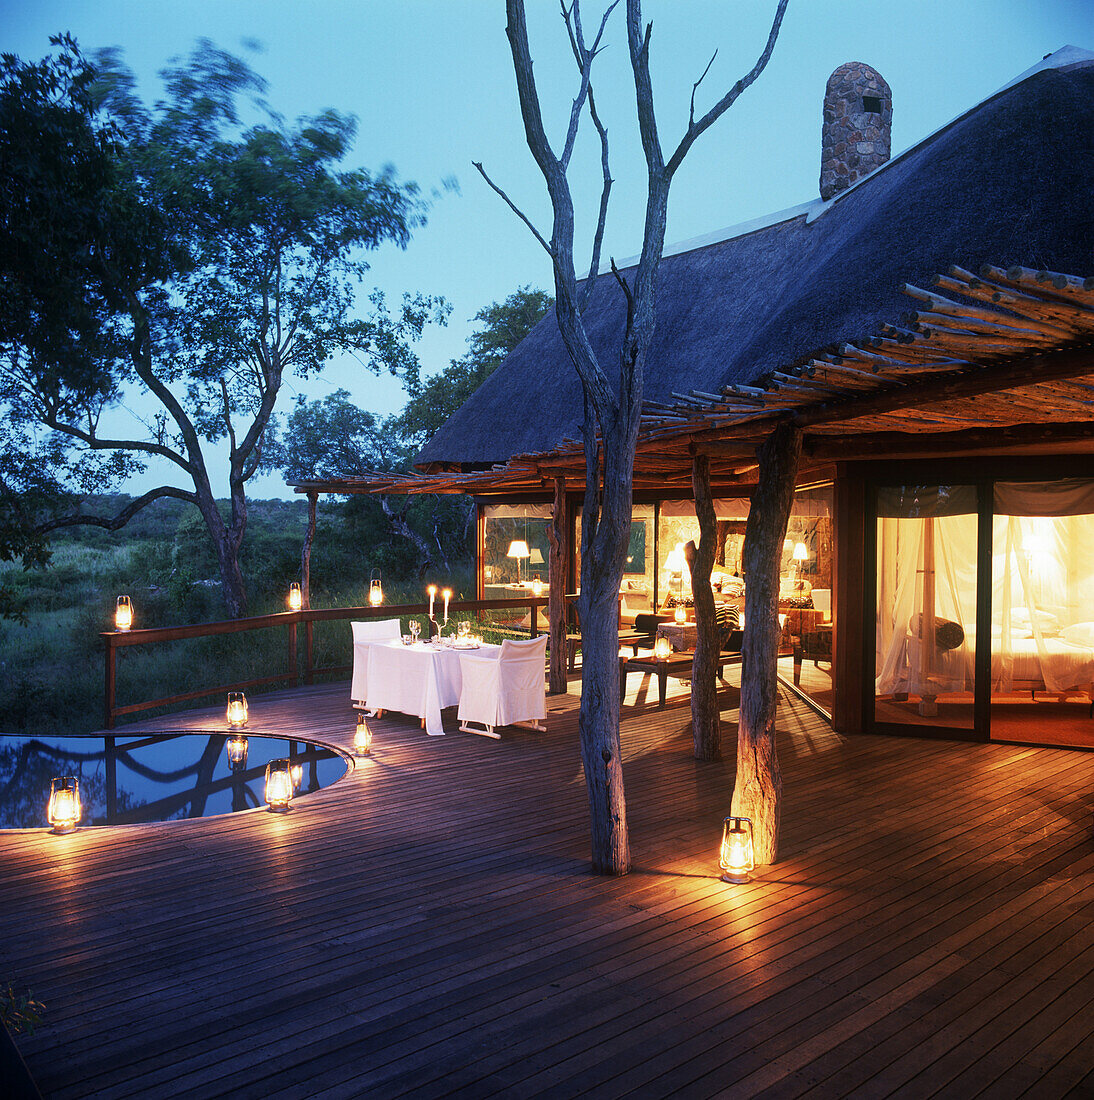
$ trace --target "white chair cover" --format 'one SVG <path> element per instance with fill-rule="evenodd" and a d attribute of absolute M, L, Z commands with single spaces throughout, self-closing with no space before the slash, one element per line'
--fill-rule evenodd
<path fill-rule="evenodd" d="M 547 635 L 527 641 L 504 640 L 496 658 L 461 653 L 462 686 L 458 714 L 461 723 L 474 722 L 489 728 L 521 722 L 537 722 L 546 717 L 545 659 Z"/>
<path fill-rule="evenodd" d="M 399 618 L 386 620 L 351 621 L 353 640 L 353 667 L 351 683 L 351 702 L 363 704 L 367 697 L 368 646 L 375 642 L 385 642 L 400 638 L 401 630 Z"/>

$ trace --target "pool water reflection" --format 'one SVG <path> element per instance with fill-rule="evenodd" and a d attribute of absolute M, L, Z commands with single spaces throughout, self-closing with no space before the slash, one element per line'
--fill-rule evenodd
<path fill-rule="evenodd" d="M 52 777 L 72 774 L 78 778 L 83 811 L 81 826 L 123 824 L 213 816 L 264 806 L 264 781 L 267 762 L 288 757 L 298 784 L 296 798 L 333 783 L 345 773 L 348 761 L 339 754 L 302 740 L 247 735 L 245 747 L 234 746 L 229 760 L 227 732 L 189 732 L 108 736 L 28 737 L 0 735 L 0 828 L 33 828 L 46 825 L 46 809 Z"/>

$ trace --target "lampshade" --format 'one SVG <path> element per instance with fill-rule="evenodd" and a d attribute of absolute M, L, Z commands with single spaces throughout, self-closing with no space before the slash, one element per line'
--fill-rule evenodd
<path fill-rule="evenodd" d="M 530 564 L 544 564 L 544 559 L 542 551 L 537 547 L 532 547 L 530 551 Z"/>
<path fill-rule="evenodd" d="M 793 559 L 796 561 L 804 561 L 809 559 L 810 555 L 807 546 L 802 542 L 797 542 L 794 548 L 793 555 Z"/>
<path fill-rule="evenodd" d="M 676 544 L 673 550 L 669 552 L 665 560 L 665 569 L 672 574 L 682 574 L 686 564 L 686 557 L 684 551 L 684 546 L 682 542 Z"/>
<path fill-rule="evenodd" d="M 520 559 L 530 557 L 530 551 L 526 541 L 522 540 L 515 540 L 510 543 L 507 553 L 507 557 Z"/>

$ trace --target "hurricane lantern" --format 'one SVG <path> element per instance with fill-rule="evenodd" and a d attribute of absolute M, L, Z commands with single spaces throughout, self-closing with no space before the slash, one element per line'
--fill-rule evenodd
<path fill-rule="evenodd" d="M 298 582 L 291 582 L 287 600 L 287 604 L 290 611 L 297 611 L 301 610 L 303 605 L 301 584 Z"/>
<path fill-rule="evenodd" d="M 682 624 L 686 622 L 686 608 L 681 604 L 677 604 L 674 611 L 674 619 L 677 624 Z"/>
<path fill-rule="evenodd" d="M 283 758 L 270 761 L 267 765 L 265 773 L 265 800 L 271 812 L 282 813 L 288 812 L 293 795 L 293 778 L 289 760 Z"/>
<path fill-rule="evenodd" d="M 353 751 L 356 756 L 367 756 L 371 754 L 372 736 L 372 731 L 367 722 L 364 713 L 359 713 L 357 717 L 357 723 L 353 741 Z"/>
<path fill-rule="evenodd" d="M 656 658 L 666 658 L 670 656 L 672 652 L 671 640 L 663 635 L 656 638 L 654 646 L 654 653 Z"/>
<path fill-rule="evenodd" d="M 244 692 L 229 692 L 226 716 L 228 726 L 232 729 L 240 729 L 246 726 L 248 719 L 248 705 Z"/>
<path fill-rule="evenodd" d="M 133 621 L 133 608 L 131 598 L 127 595 L 117 596 L 115 614 L 114 618 L 116 631 L 127 631 L 131 629 Z"/>
<path fill-rule="evenodd" d="M 66 834 L 75 831 L 80 820 L 82 812 L 77 778 L 73 776 L 52 778 L 46 818 L 51 826 L 51 831 L 56 834 Z"/>
<path fill-rule="evenodd" d="M 541 579 L 537 574 L 532 581 L 532 592 L 534 597 L 538 598 L 542 596 L 543 588 L 543 584 Z"/>
<path fill-rule="evenodd" d="M 755 867 L 753 841 L 752 824 L 751 819 L 731 816 L 724 819 L 723 835 L 720 854 L 720 864 L 722 871 L 722 880 L 728 883 L 740 884 L 748 882 Z"/>
<path fill-rule="evenodd" d="M 374 607 L 379 606 L 383 600 L 383 595 L 380 570 L 378 569 L 372 571 L 370 579 L 370 585 L 368 597 L 369 604 Z"/>
<path fill-rule="evenodd" d="M 234 772 L 246 769 L 249 745 L 247 737 L 238 733 L 230 735 L 225 744 L 225 748 L 230 770 Z"/>

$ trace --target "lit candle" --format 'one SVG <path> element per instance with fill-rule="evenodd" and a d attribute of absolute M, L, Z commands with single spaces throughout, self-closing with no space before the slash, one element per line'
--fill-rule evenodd
<path fill-rule="evenodd" d="M 427 590 L 429 595 L 429 617 L 433 619 L 434 611 L 434 601 L 437 590 L 436 585 L 430 585 Z"/>
<path fill-rule="evenodd" d="M 444 604 L 444 618 L 446 622 L 448 618 L 449 604 L 452 594 L 452 590 L 448 588 L 443 590 Z"/>

